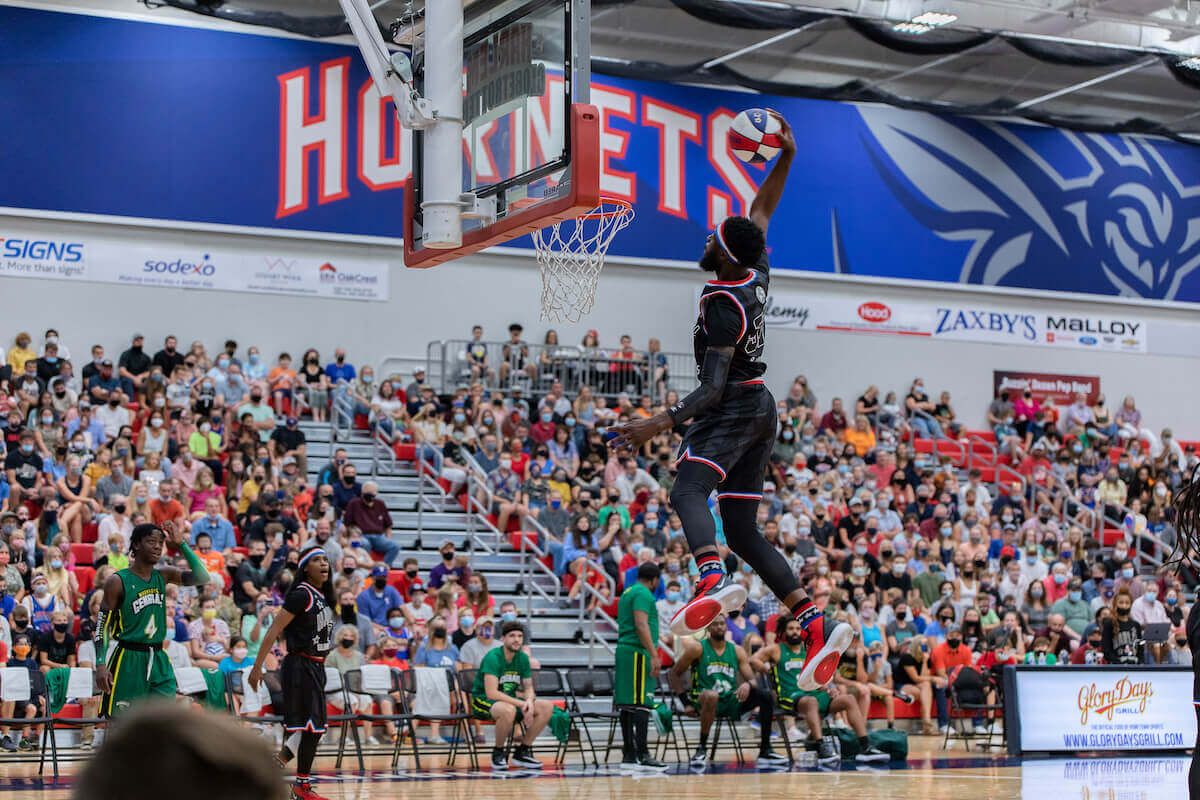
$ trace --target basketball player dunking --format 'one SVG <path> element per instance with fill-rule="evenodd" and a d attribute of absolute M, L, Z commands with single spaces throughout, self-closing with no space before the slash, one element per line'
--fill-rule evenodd
<path fill-rule="evenodd" d="M 790 125 L 774 111 L 781 124 L 782 152 L 751 205 L 749 217 L 733 216 L 723 221 L 709 238 L 699 266 L 717 275 L 703 289 L 693 341 L 700 386 L 667 411 L 618 426 L 610 443 L 617 450 L 634 451 L 656 435 L 689 421 L 677 460 L 678 474 L 671 496 L 700 573 L 692 600 L 675 614 L 670 627 L 677 636 L 703 631 L 716 616 L 740 608 L 746 600 L 746 590 L 725 575 L 716 544 L 715 522 L 706 502 L 715 488 L 726 539 L 733 552 L 751 566 L 804 627 L 805 664 L 797 680 L 802 689 L 813 690 L 829 682 L 854 635 L 849 625 L 830 621 L 813 604 L 784 558 L 757 530 L 756 517 L 778 422 L 775 401 L 764 384 L 765 308 L 770 277 L 764 237 L 771 217 L 779 203 L 796 150 Z"/>

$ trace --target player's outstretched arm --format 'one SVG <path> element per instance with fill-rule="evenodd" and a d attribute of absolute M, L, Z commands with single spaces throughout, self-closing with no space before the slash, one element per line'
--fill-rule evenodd
<path fill-rule="evenodd" d="M 614 428 L 615 434 L 609 445 L 617 450 L 635 451 L 656 435 L 695 417 L 720 400 L 725 388 L 730 366 L 735 350 L 733 346 L 710 347 L 706 351 L 698 387 L 672 407 L 649 418 L 637 418 Z"/>
<path fill-rule="evenodd" d="M 780 201 L 796 150 L 793 132 L 789 124 L 782 114 L 772 110 L 770 112 L 781 124 L 780 138 L 782 142 L 781 151 L 771 171 L 761 185 L 750 209 L 749 218 L 766 233 L 771 219 Z"/>

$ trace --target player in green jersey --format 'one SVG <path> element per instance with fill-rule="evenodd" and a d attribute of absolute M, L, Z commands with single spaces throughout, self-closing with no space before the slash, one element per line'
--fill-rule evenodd
<path fill-rule="evenodd" d="M 111 575 L 105 583 L 94 636 L 97 656 L 96 681 L 104 695 L 100 712 L 111 719 L 139 699 L 150 697 L 173 699 L 176 693 L 174 670 L 164 649 L 168 622 L 165 609 L 166 584 L 202 585 L 211 580 L 208 571 L 183 538 L 185 533 L 168 521 L 162 525 L 142 524 L 133 529 L 130 539 L 130 566 Z M 191 569 L 185 570 L 170 566 L 158 567 L 168 542 L 178 547 Z M 110 641 L 115 646 L 108 653 Z"/>
<path fill-rule="evenodd" d="M 799 685 L 806 658 L 803 629 L 799 621 L 781 615 L 778 620 L 776 643 L 760 649 L 750 659 L 751 666 L 759 672 L 770 675 L 780 709 L 787 714 L 800 716 L 805 719 L 810 731 L 806 746 L 818 753 L 818 762 L 833 763 L 841 759 L 833 748 L 831 739 L 821 736 L 822 720 L 830 714 L 844 713 L 859 740 L 860 751 L 855 760 L 865 763 L 887 761 L 891 757 L 869 744 L 865 721 L 855 697 L 834 683 L 813 691 L 802 690 Z"/>
<path fill-rule="evenodd" d="M 647 741 L 650 714 L 655 702 L 654 697 L 660 665 L 657 643 L 659 630 L 659 621 L 653 589 L 659 584 L 660 571 L 656 563 L 649 561 L 637 567 L 637 580 L 624 591 L 619 599 L 617 616 L 618 638 L 615 657 L 614 702 L 618 710 L 623 738 L 622 771 L 659 771 L 667 768 L 668 764 L 654 758 L 649 752 Z"/>
<path fill-rule="evenodd" d="M 670 673 L 674 686 L 686 708 L 697 713 L 700 719 L 700 738 L 698 747 L 689 764 L 700 769 L 707 766 L 708 734 L 717 716 L 735 720 L 757 707 L 760 729 L 760 744 L 757 765 L 763 768 L 786 766 L 790 763 L 787 758 L 771 751 L 770 742 L 773 705 L 768 694 L 755 685 L 756 677 L 742 648 L 726 639 L 727 628 L 724 615 L 719 615 L 707 626 L 705 638 L 701 641 L 691 638 L 685 639 L 683 648 Z M 683 675 L 691 670 L 691 688 L 683 692 Z"/>

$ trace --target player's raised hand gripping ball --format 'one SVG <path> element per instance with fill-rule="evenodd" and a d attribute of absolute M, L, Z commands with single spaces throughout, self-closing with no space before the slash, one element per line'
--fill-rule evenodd
<path fill-rule="evenodd" d="M 779 116 L 767 109 L 759 108 L 752 108 L 743 111 L 733 120 L 728 133 L 729 146 L 734 155 L 742 161 L 749 163 L 764 163 L 776 157 L 784 144 L 781 133 L 783 127 Z"/>

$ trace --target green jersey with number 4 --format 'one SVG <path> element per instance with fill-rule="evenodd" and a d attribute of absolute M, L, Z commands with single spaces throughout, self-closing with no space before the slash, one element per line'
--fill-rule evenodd
<path fill-rule="evenodd" d="M 111 615 L 108 638 L 132 643 L 161 645 L 166 636 L 165 579 L 157 569 L 153 571 L 149 580 L 144 580 L 127 568 L 116 573 L 122 582 L 124 599 L 116 614 Z"/>

